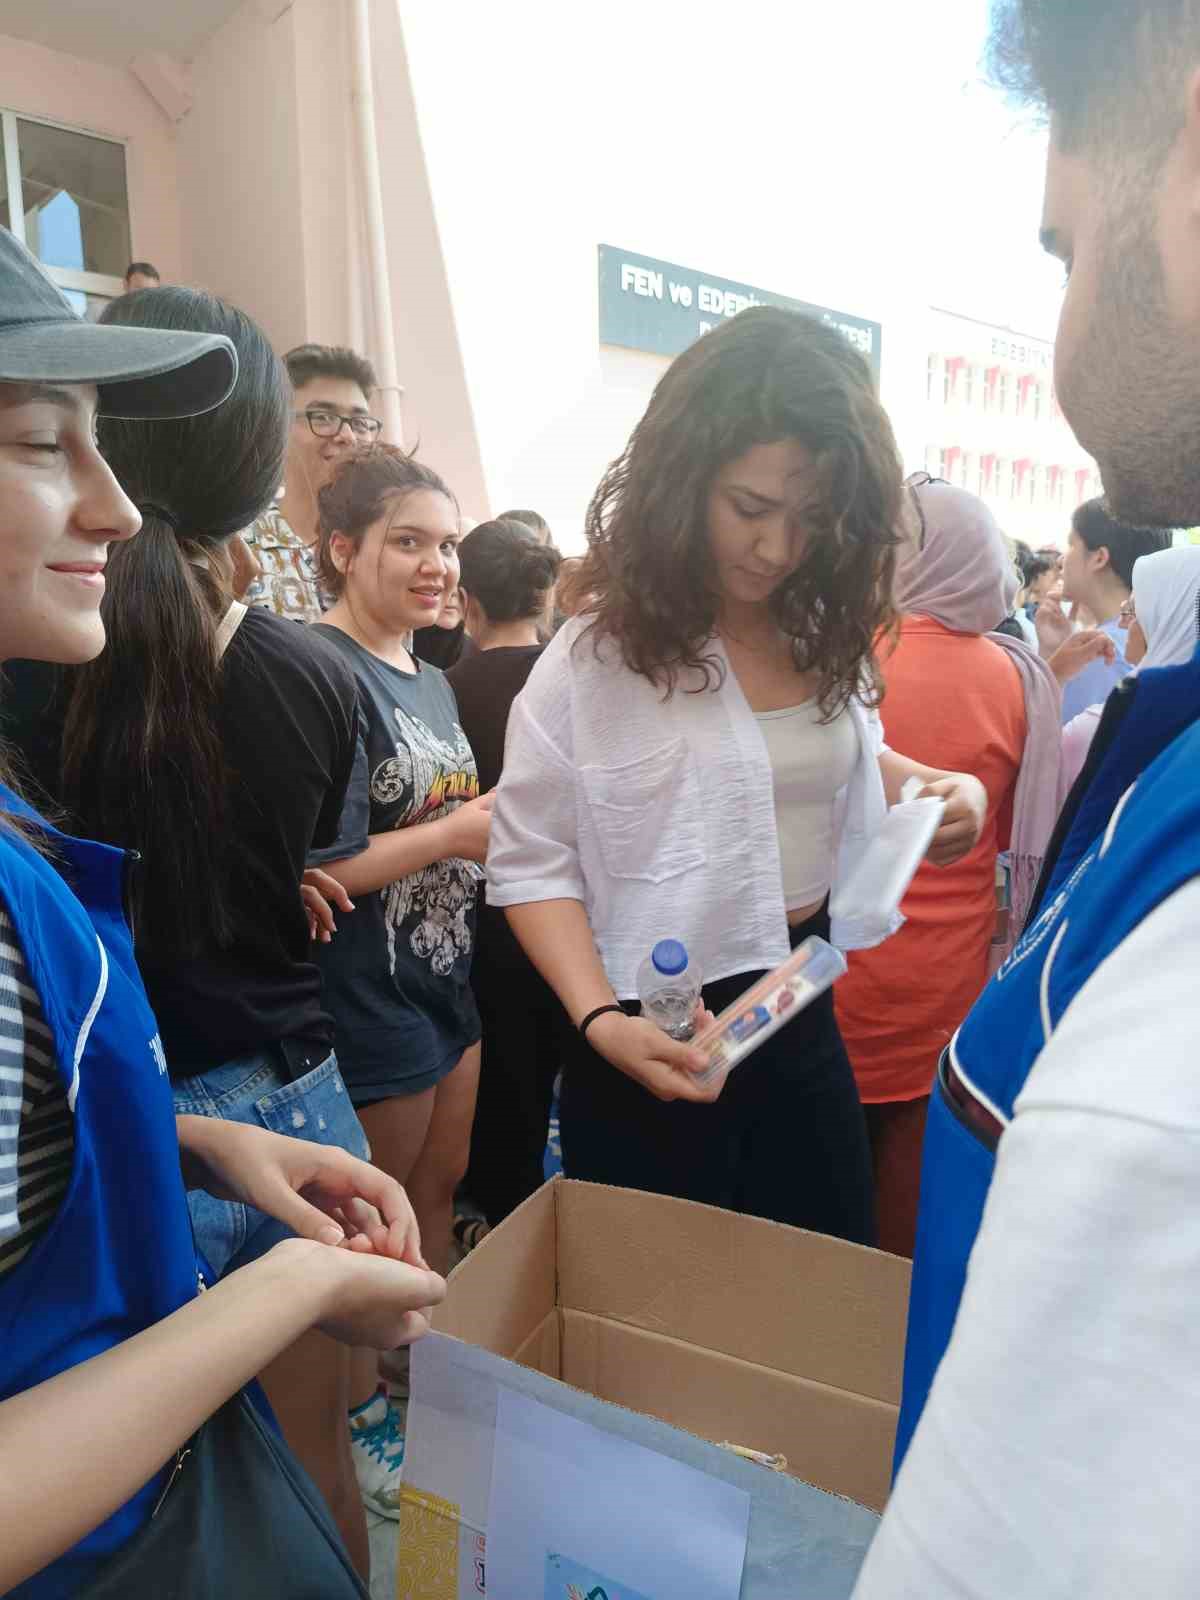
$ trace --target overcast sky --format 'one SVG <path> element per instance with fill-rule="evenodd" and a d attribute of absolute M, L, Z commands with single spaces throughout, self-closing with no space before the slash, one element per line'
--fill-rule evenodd
<path fill-rule="evenodd" d="M 1052 338 L 1064 285 L 1061 265 L 1042 254 L 1038 244 L 1046 134 L 981 80 L 979 61 L 986 34 L 987 7 L 983 0 L 924 0 L 907 8 L 909 17 L 929 17 L 928 85 L 932 102 L 923 118 L 922 135 L 930 160 L 924 189 L 935 246 L 926 259 L 930 302 Z"/>

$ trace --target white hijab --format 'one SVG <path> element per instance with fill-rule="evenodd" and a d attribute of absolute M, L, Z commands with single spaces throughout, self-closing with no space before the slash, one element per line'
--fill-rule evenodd
<path fill-rule="evenodd" d="M 1200 641 L 1200 546 L 1184 545 L 1140 557 L 1133 567 L 1133 593 L 1135 614 L 1147 640 L 1147 654 L 1139 666 L 1140 670 L 1190 663 Z"/>

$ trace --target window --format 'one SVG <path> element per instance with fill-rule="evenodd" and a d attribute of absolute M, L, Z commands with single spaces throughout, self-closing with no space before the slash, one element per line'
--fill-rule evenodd
<path fill-rule="evenodd" d="M 3 122 L 0 120 L 0 225 L 13 232 L 13 226 L 8 196 L 8 163 Z"/>
<path fill-rule="evenodd" d="M 122 277 L 132 254 L 124 144 L 0 111 L 3 170 L 0 174 L 0 220 L 28 245 L 83 315 L 96 315 L 122 288 Z"/>
<path fill-rule="evenodd" d="M 935 354 L 929 354 L 927 368 L 927 398 L 931 401 L 945 398 L 943 386 L 943 367 L 942 358 Z"/>
<path fill-rule="evenodd" d="M 925 469 L 931 477 L 940 478 L 944 475 L 943 471 L 944 453 L 940 446 L 928 445 L 925 452 Z"/>

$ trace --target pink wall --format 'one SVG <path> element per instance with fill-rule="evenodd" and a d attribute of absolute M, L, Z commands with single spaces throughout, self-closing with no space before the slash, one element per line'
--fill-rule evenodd
<path fill-rule="evenodd" d="M 153 259 L 167 278 L 181 277 L 184 267 L 180 230 L 177 153 L 174 127 L 131 73 L 57 52 L 7 36 L 0 36 L 0 108 L 55 122 L 77 129 L 127 141 L 127 175 L 131 214 L 133 255 Z"/>
<path fill-rule="evenodd" d="M 179 126 L 179 163 L 185 260 L 189 277 L 236 301 L 262 322 L 280 352 L 304 340 L 351 344 L 378 358 L 358 188 L 347 7 L 324 0 L 296 0 L 275 20 L 250 0 L 203 46 L 190 67 L 194 104 Z M 381 164 L 405 441 L 445 474 L 472 520 L 489 514 L 488 495 L 394 3 L 378 0 L 372 7 L 377 137 Z"/>
<path fill-rule="evenodd" d="M 185 258 L 188 278 L 237 303 L 262 323 L 277 348 L 282 351 L 307 338 L 304 249 L 299 210 L 301 171 L 298 146 L 292 11 L 270 24 L 256 6 L 246 5 L 200 49 L 191 66 L 192 106 L 179 125 L 179 176 Z"/>
<path fill-rule="evenodd" d="M 153 258 L 168 278 L 201 285 L 236 302 L 259 320 L 280 352 L 306 340 L 355 345 L 378 358 L 357 173 L 349 41 L 349 7 L 326 0 L 296 0 L 281 10 L 249 0 L 201 46 L 188 68 L 193 105 L 174 126 L 131 73 L 0 36 L 0 107 L 126 140 L 134 254 Z M 492 510 L 395 0 L 375 0 L 371 7 L 377 125 L 405 436 L 449 481 L 472 521 Z"/>

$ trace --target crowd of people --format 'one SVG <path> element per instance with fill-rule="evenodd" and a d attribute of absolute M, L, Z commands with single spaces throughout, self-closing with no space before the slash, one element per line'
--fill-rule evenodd
<path fill-rule="evenodd" d="M 366 1511 L 399 1517 L 404 1456 L 402 1350 L 423 1332 L 454 1259 L 538 1188 L 555 1098 L 567 1175 L 706 1202 L 916 1257 L 895 1497 L 859 1583 L 863 1596 L 1115 1594 L 1143 1559 L 1160 1593 L 1185 1595 L 1196 1575 L 1182 1499 L 1200 1430 L 1188 1353 L 1196 1101 L 1187 954 L 1196 907 L 1200 553 L 1167 530 L 1194 520 L 1195 316 L 1153 296 L 1186 270 L 1187 181 L 1155 200 L 1179 225 L 1140 277 L 1103 255 L 1152 235 L 1097 226 L 1111 190 L 1079 175 L 1125 159 L 1104 119 L 1128 131 L 1183 60 L 1178 8 L 1146 5 L 1141 55 L 1120 6 L 1103 7 L 1112 39 L 1130 46 L 1128 83 L 1057 74 L 1057 53 L 1080 49 L 1064 2 L 999 6 L 997 60 L 1054 113 L 1045 240 L 1075 265 L 1059 354 L 1062 401 L 1103 470 L 1107 496 L 1074 511 L 1063 552 L 1014 544 L 977 496 L 903 467 L 866 363 L 838 332 L 794 311 L 755 306 L 708 333 L 670 366 L 588 507 L 584 557 L 565 562 L 538 513 L 519 509 L 472 527 L 432 461 L 381 441 L 370 362 L 352 350 L 308 343 L 279 358 L 254 320 L 209 293 L 159 284 L 148 263 L 96 326 L 79 320 L 21 245 L 0 231 L 0 635 L 7 770 L 0 794 L 0 1454 L 9 1516 L 0 1585 L 22 1598 L 153 1594 L 184 1548 L 196 1559 L 172 1592 L 360 1596 L 369 1571 Z M 680 940 L 703 981 L 696 1022 L 717 1013 L 813 934 L 847 952 L 848 973 L 724 1081 L 701 1083 L 707 1056 L 641 1015 L 637 970 L 659 939 Z M 939 827 L 897 915 L 839 899 L 890 807 L 913 788 L 943 802 Z M 1200 170 L 1200 49 L 1159 151 Z M 1158 367 L 1125 334 L 1129 282 L 1157 333 Z M 1124 1499 L 1084 1487 L 1098 1448 Z"/>

